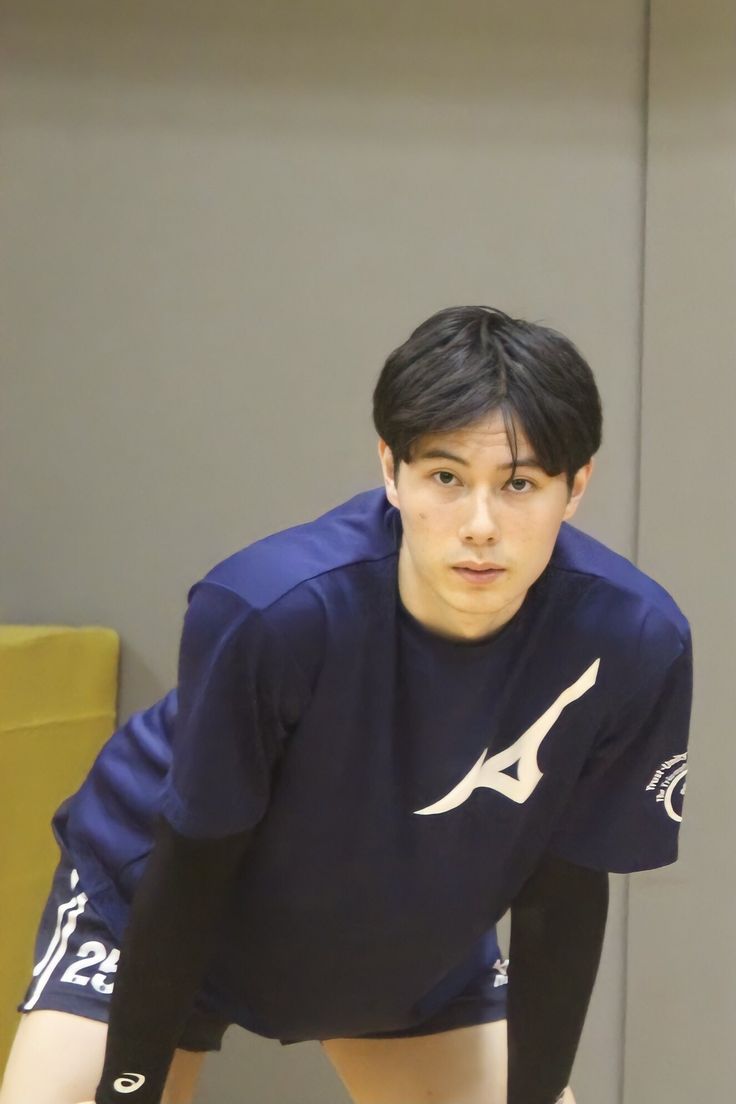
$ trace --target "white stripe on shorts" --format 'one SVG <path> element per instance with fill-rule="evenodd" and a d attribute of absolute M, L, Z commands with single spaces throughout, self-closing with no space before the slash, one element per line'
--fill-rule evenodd
<path fill-rule="evenodd" d="M 42 972 L 55 949 L 59 939 L 63 914 L 74 906 L 77 901 L 77 896 L 74 896 L 71 900 L 61 905 L 57 912 L 57 920 L 55 933 L 50 943 L 45 956 L 33 969 L 33 976 L 36 977 Z M 75 890 L 79 880 L 78 874 L 76 870 L 72 870 L 70 878 L 70 889 Z"/>
<path fill-rule="evenodd" d="M 33 976 L 38 978 L 33 994 L 23 1005 L 25 1012 L 33 1009 L 58 963 L 66 952 L 69 939 L 75 930 L 78 918 L 84 910 L 88 899 L 83 892 L 58 907 L 55 931 L 45 955 L 34 968 Z M 75 888 L 79 880 L 78 874 L 75 869 L 71 875 L 71 889 Z"/>

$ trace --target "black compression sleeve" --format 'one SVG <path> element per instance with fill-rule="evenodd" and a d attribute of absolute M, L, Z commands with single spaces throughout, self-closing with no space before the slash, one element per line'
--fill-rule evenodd
<path fill-rule="evenodd" d="M 606 872 L 583 868 L 547 854 L 512 905 L 508 1000 L 508 1104 L 553 1104 L 568 1084 L 600 960 L 608 909 L 609 886 Z"/>
<path fill-rule="evenodd" d="M 161 818 L 157 826 L 155 843 L 134 898 L 129 923 L 124 937 L 112 1000 L 103 1074 L 95 1097 L 96 1104 L 120 1104 L 131 1099 L 131 1080 L 144 1078 L 135 1094 L 136 1104 L 159 1104 L 171 1061 L 210 956 L 214 930 L 221 913 L 227 889 L 253 834 L 249 831 L 217 840 L 195 840 L 180 836 Z"/>

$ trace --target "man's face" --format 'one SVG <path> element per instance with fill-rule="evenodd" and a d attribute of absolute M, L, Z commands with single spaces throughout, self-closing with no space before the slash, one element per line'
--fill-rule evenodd
<path fill-rule="evenodd" d="M 451 638 L 473 640 L 498 631 L 520 608 L 528 590 L 548 564 L 562 521 L 573 517 L 592 471 L 592 461 L 576 473 L 571 494 L 565 473 L 550 477 L 538 466 L 526 437 L 517 429 L 517 470 L 511 481 L 511 453 L 502 414 L 494 411 L 477 423 L 463 429 L 425 436 L 414 446 L 412 462 L 400 464 L 397 483 L 392 454 L 383 439 L 378 444 L 387 497 L 401 512 L 403 538 L 399 555 L 399 593 L 407 611 L 430 629 Z M 502 570 L 480 573 L 461 565 L 493 565 Z"/>

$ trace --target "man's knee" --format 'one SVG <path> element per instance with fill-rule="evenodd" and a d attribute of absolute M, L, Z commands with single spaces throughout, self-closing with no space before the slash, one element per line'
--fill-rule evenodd
<path fill-rule="evenodd" d="M 38 1010 L 23 1014 L 8 1060 L 0 1092 L 0 1104 L 74 1104 L 93 1100 L 102 1071 L 107 1034 L 107 1024 L 68 1013 L 49 1010 Z M 161 1104 L 191 1104 L 205 1055 L 201 1053 L 177 1050 L 172 1063 Z"/>
<path fill-rule="evenodd" d="M 192 1104 L 199 1076 L 205 1056 L 203 1052 L 193 1052 L 177 1050 L 171 1066 L 161 1104 Z"/>
<path fill-rule="evenodd" d="M 107 1031 L 107 1024 L 63 1012 L 48 1010 L 38 1010 L 23 1015 L 11 1049 L 0 1090 L 0 1104 L 27 1104 L 31 1100 L 36 1104 L 76 1104 L 80 1101 L 92 1099 L 101 1074 Z"/>

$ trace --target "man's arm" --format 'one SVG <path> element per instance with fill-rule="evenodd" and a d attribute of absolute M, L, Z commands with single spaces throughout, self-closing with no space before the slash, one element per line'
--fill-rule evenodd
<path fill-rule="evenodd" d="M 609 890 L 607 872 L 584 868 L 547 853 L 512 905 L 508 1001 L 508 1104 L 554 1104 L 569 1081 L 600 960 L 608 909 Z"/>
<path fill-rule="evenodd" d="M 163 819 L 159 821 L 155 844 L 136 892 L 123 944 L 110 1010 L 110 1020 L 103 1073 L 95 1098 L 96 1104 L 119 1104 L 128 1098 L 115 1089 L 116 1080 L 131 1073 L 145 1078 L 135 1095 L 136 1104 L 159 1104 L 173 1055 L 212 951 L 212 940 L 233 876 L 253 834 L 251 830 L 221 839 L 201 840 L 182 837 Z"/>

